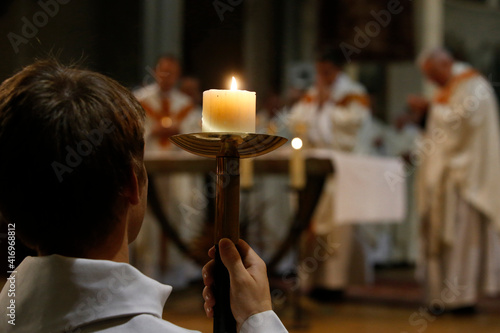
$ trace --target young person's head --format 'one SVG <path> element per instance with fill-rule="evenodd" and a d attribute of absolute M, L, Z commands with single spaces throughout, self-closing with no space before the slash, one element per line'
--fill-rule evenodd
<path fill-rule="evenodd" d="M 106 241 L 117 231 L 124 233 L 130 242 L 137 236 L 144 213 L 145 196 L 147 181 L 143 160 L 144 146 L 144 111 L 130 92 L 114 80 L 97 73 L 64 66 L 54 61 L 47 60 L 34 63 L 5 81 L 0 85 L 0 211 L 10 223 L 15 223 L 17 237 L 43 255 L 52 254 L 80 257 L 85 257 L 96 248 L 106 246 Z"/>

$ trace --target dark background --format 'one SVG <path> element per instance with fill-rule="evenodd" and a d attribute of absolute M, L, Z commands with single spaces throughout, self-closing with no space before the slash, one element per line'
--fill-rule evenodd
<path fill-rule="evenodd" d="M 3 0 L 0 4 L 0 80 L 3 80 L 36 58 L 54 56 L 66 63 L 75 61 L 112 77 L 129 87 L 138 86 L 146 73 L 142 67 L 143 23 L 142 1 L 134 0 L 110 1 L 88 0 L 72 0 L 65 4 L 59 4 L 59 12 L 53 17 L 49 17 L 47 25 L 40 27 L 35 37 L 29 39 L 29 43 L 19 45 L 19 53 L 15 52 L 7 36 L 11 32 L 22 36 L 23 16 L 33 23 L 33 16 L 42 9 L 35 0 Z M 244 4 L 235 7 L 220 20 L 211 0 L 185 0 L 184 5 L 184 22 L 182 44 L 184 69 L 186 73 L 200 76 L 204 88 L 225 88 L 228 73 L 242 74 L 244 67 L 243 43 L 245 8 Z M 333 1 L 323 0 L 320 6 L 318 46 L 344 41 L 352 43 L 354 36 L 352 26 L 363 26 L 372 19 L 367 8 L 378 10 L 386 6 L 385 1 L 369 0 L 351 1 L 347 0 Z M 374 39 L 357 60 L 363 61 L 372 60 L 388 61 L 414 58 L 412 11 L 406 10 L 400 15 L 394 16 L 390 29 L 383 29 L 381 35 Z M 283 5 L 286 0 L 274 0 L 273 5 L 273 23 L 271 31 L 262 38 L 270 39 L 275 46 L 268 55 L 273 69 L 268 75 L 272 86 L 280 89 L 283 85 L 282 47 L 281 49 L 284 22 Z"/>

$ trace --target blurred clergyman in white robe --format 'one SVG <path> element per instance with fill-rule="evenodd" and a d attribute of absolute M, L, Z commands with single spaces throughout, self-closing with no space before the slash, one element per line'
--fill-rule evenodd
<path fill-rule="evenodd" d="M 290 127 L 292 132 L 304 140 L 306 147 L 331 149 L 345 152 L 364 151 L 363 147 L 364 141 L 361 137 L 364 127 L 369 125 L 370 119 L 370 105 L 369 98 L 364 87 L 350 79 L 339 67 L 344 62 L 343 55 L 334 51 L 329 51 L 321 54 L 316 63 L 316 85 L 308 90 L 302 99 L 292 108 L 290 118 Z M 335 253 L 326 260 L 318 264 L 318 269 L 301 278 L 307 288 L 314 287 L 313 295 L 326 300 L 333 300 L 342 296 L 349 279 L 348 274 L 351 262 L 352 242 L 354 234 L 352 225 L 338 225 L 334 219 L 332 203 L 335 192 L 335 176 L 328 178 L 321 197 L 313 217 L 312 226 L 314 236 L 336 248 Z"/>
<path fill-rule="evenodd" d="M 438 313 L 444 309 L 459 313 L 474 311 L 480 294 L 494 295 L 500 291 L 500 137 L 497 101 L 490 83 L 474 69 L 463 63 L 456 62 L 446 50 L 438 49 L 423 55 L 421 59 L 421 68 L 426 77 L 438 86 L 439 90 L 429 105 L 424 135 L 418 146 L 418 168 L 417 194 L 422 222 L 423 264 L 427 287 L 427 298 L 431 312 Z"/>
<path fill-rule="evenodd" d="M 242 185 L 243 190 L 241 199 L 242 205 L 242 222 L 249 221 L 246 237 L 257 253 L 267 262 L 271 260 L 284 241 L 291 227 L 293 204 L 289 194 L 290 180 L 288 174 L 256 174 L 252 185 L 248 192 Z M 287 109 L 279 95 L 273 92 L 268 94 L 263 100 L 262 107 L 257 111 L 256 120 L 256 133 L 281 136 L 290 139 L 288 128 L 288 114 Z M 288 272 L 294 264 L 292 255 L 287 255 L 271 273 Z"/>
<path fill-rule="evenodd" d="M 201 111 L 191 97 L 177 89 L 176 85 L 181 74 L 181 67 L 177 58 L 171 55 L 163 55 L 158 58 L 154 73 L 156 82 L 137 90 L 133 93 L 146 111 L 145 134 L 145 153 L 170 151 L 178 149 L 168 140 L 170 136 L 182 133 L 201 132 Z M 183 287 L 197 270 L 192 266 L 186 265 L 186 261 L 171 244 L 167 245 L 158 222 L 149 209 L 147 210 L 143 228 L 136 241 L 135 256 L 134 264 L 146 274 L 159 280 L 178 287 Z M 165 209 L 167 218 L 177 229 L 182 239 L 192 239 L 202 224 L 205 214 L 204 207 L 196 207 L 194 197 L 201 192 L 195 193 L 197 189 L 201 189 L 203 185 L 202 176 L 198 175 L 180 173 L 169 175 L 157 175 L 153 180 L 160 201 Z"/>

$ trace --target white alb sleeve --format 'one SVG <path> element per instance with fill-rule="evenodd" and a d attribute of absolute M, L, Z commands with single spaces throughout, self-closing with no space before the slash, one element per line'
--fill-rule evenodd
<path fill-rule="evenodd" d="M 239 332 L 242 333 L 288 333 L 288 332 L 275 312 L 271 310 L 263 312 L 251 316 L 244 322 Z"/>

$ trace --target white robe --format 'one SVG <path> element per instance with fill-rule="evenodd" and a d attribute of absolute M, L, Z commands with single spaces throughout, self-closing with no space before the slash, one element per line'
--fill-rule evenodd
<path fill-rule="evenodd" d="M 198 234 L 205 218 L 205 207 L 200 207 L 198 197 L 203 191 L 203 178 L 199 175 L 177 173 L 173 175 L 163 175 L 155 176 L 155 184 L 159 199 L 164 205 L 168 218 L 172 224 L 176 226 L 181 238 L 189 240 Z M 199 277 L 200 273 L 196 266 L 189 262 L 171 243 L 168 249 L 168 263 L 160 262 L 160 236 L 162 231 L 158 222 L 150 210 L 147 209 L 143 226 L 134 245 L 134 264 L 147 275 L 176 287 L 185 287 L 191 279 Z M 151 109 L 156 111 L 161 109 L 162 94 L 157 84 L 152 84 L 138 90 L 133 93 L 139 101 L 146 104 Z M 161 145 L 157 137 L 152 136 L 153 129 L 157 121 L 151 117 L 147 116 L 145 124 L 145 152 L 154 152 L 180 149 L 170 143 L 166 146 Z M 167 94 L 170 104 L 170 113 L 173 117 L 193 102 L 189 97 L 176 89 L 172 89 Z M 201 132 L 201 110 L 194 108 L 178 127 L 181 133 Z M 168 264 L 166 272 L 160 269 Z"/>
<path fill-rule="evenodd" d="M 315 88 L 310 89 L 307 97 L 295 105 L 291 110 L 290 127 L 293 132 L 301 131 L 305 127 L 306 147 L 327 148 L 346 152 L 366 150 L 365 143 L 360 134 L 369 126 L 370 118 L 370 109 L 362 100 L 366 95 L 366 91 L 360 84 L 353 81 L 345 74 L 340 73 L 331 87 L 330 99 L 320 108 L 316 100 L 317 93 Z M 331 289 L 344 289 L 348 282 L 348 275 L 352 249 L 353 229 L 351 225 L 337 226 L 334 220 L 332 202 L 335 195 L 335 176 L 328 178 L 313 217 L 313 229 L 318 237 L 322 238 L 323 242 L 330 243 L 334 242 L 339 245 L 334 253 L 326 260 L 318 261 L 318 269 L 308 273 L 300 279 L 304 282 L 304 289 L 310 285 Z M 353 98 L 347 103 L 340 103 L 350 96 L 362 97 L 359 99 Z"/>
<path fill-rule="evenodd" d="M 145 276 L 129 264 L 103 260 L 97 260 L 50 255 L 41 257 L 27 257 L 16 269 L 0 293 L 0 305 L 4 314 L 0 324 L 0 333 L 51 333 L 55 332 L 78 333 L 88 333 L 92 332 L 115 333 L 149 332 L 180 333 L 199 332 L 182 328 L 162 319 L 164 305 L 172 291 L 172 287 L 158 282 Z M 273 311 L 268 311 L 254 314 L 244 322 L 240 332 L 255 333 L 259 332 L 286 333 L 287 331 Z M 15 325 L 8 323 L 7 307 L 14 303 Z M 15 295 L 9 296 L 10 281 L 15 285 Z"/>
<path fill-rule="evenodd" d="M 454 82 L 450 87 L 449 99 L 432 102 L 426 133 L 416 148 L 419 152 L 418 193 L 419 212 L 423 219 L 423 271 L 427 280 L 429 301 L 439 299 L 444 290 L 446 281 L 454 279 L 467 291 L 449 302 L 449 307 L 473 305 L 477 302 L 478 291 L 493 294 L 500 291 L 500 160 L 500 135 L 498 113 L 498 105 L 491 85 L 482 76 L 475 74 Z M 458 77 L 471 70 L 465 65 L 458 63 L 453 66 L 454 76 Z"/>
<path fill-rule="evenodd" d="M 153 111 L 157 111 L 161 109 L 162 92 L 157 84 L 152 84 L 134 91 L 134 96 L 142 103 L 146 103 Z M 175 116 L 184 108 L 192 103 L 191 98 L 185 94 L 174 88 L 164 95 L 170 100 L 170 109 L 171 115 Z M 198 108 L 194 108 L 186 118 L 182 122 L 179 129 L 181 133 L 190 133 L 202 130 L 201 129 L 201 112 Z M 159 145 L 157 138 L 154 138 L 151 134 L 155 124 L 155 120 L 147 116 L 145 124 L 145 131 L 146 151 L 153 151 L 164 150 L 165 148 Z"/>
<path fill-rule="evenodd" d="M 267 262 L 272 258 L 285 239 L 291 227 L 292 218 L 292 214 L 295 210 L 295 206 L 293 201 L 289 192 L 290 180 L 288 174 L 264 174 L 255 176 L 254 184 L 249 192 L 243 191 L 241 195 L 241 200 L 242 218 L 247 218 L 250 222 L 248 226 L 247 241 L 251 244 L 253 249 Z M 266 109 L 257 112 L 256 127 L 256 132 L 265 134 L 281 136 L 290 139 L 290 134 L 288 130 L 286 122 L 288 118 L 286 109 L 281 109 L 274 117 L 270 117 Z M 276 269 L 279 272 L 288 272 L 293 264 L 293 258 L 288 254 L 280 263 Z"/>
<path fill-rule="evenodd" d="M 366 97 L 366 91 L 360 84 L 353 81 L 346 75 L 341 72 L 331 87 L 330 99 L 324 103 L 320 110 L 316 98 L 317 92 L 315 88 L 311 88 L 307 93 L 307 97 L 292 107 L 290 118 L 290 127 L 293 133 L 298 125 L 305 125 L 307 132 L 306 138 L 311 146 L 318 148 L 329 148 L 342 151 L 354 151 L 360 145 L 358 133 L 367 120 L 371 117 L 369 107 L 357 100 L 353 99 L 345 105 L 338 104 L 349 96 L 353 96 Z"/>

